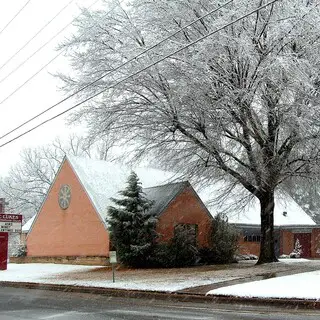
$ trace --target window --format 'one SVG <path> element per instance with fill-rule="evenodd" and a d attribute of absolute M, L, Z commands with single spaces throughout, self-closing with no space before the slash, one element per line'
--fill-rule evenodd
<path fill-rule="evenodd" d="M 252 235 L 248 235 L 244 236 L 244 241 L 247 242 L 260 242 L 261 238 L 261 236 L 260 235 L 250 234 Z"/>

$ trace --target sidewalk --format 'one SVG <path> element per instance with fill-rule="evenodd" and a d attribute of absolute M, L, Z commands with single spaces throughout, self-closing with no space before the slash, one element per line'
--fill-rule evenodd
<path fill-rule="evenodd" d="M 300 307 L 320 308 L 320 284 L 320 261 L 297 260 L 293 261 L 285 261 L 268 265 L 255 266 L 253 261 L 243 262 L 238 264 L 225 266 L 207 266 L 178 269 L 173 269 L 117 270 L 116 275 L 116 282 L 112 283 L 112 274 L 110 269 L 105 267 L 45 264 L 9 264 L 8 271 L 0 271 L 0 286 L 9 286 L 69 291 L 86 292 L 105 294 L 116 296 L 141 297 L 195 301 L 204 301 L 254 303 L 268 303 L 294 305 Z M 301 286 L 304 282 L 319 288 L 304 297 L 302 287 L 297 287 L 297 282 Z M 286 291 L 279 295 L 281 287 L 286 286 Z M 284 295 L 292 292 L 290 298 Z M 290 284 L 296 284 L 294 288 L 290 288 Z M 267 291 L 268 295 L 262 293 Z"/>

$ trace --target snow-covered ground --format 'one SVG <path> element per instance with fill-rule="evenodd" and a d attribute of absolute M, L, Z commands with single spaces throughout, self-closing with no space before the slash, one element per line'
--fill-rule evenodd
<path fill-rule="evenodd" d="M 320 299 L 320 264 L 320 260 L 292 259 L 281 259 L 280 263 L 256 266 L 256 261 L 243 261 L 237 264 L 222 266 L 203 266 L 190 268 L 172 269 L 122 269 L 116 272 L 116 282 L 112 283 L 112 273 L 110 268 L 95 266 L 87 266 L 56 264 L 19 264 L 9 263 L 7 271 L 0 271 L 0 281 L 42 283 L 111 288 L 171 292 L 188 288 L 207 285 L 265 274 L 276 274 L 286 272 L 308 272 L 242 284 L 212 290 L 208 294 L 228 295 L 249 297 L 296 298 Z"/>
<path fill-rule="evenodd" d="M 207 273 L 192 274 L 158 274 L 153 275 L 147 273 L 145 277 L 140 274 L 135 276 L 123 276 L 123 273 L 115 273 L 116 277 L 116 282 L 112 283 L 112 274 L 109 269 L 103 276 L 100 276 L 98 280 L 96 274 L 97 266 L 82 266 L 54 264 L 9 264 L 7 271 L 0 271 L 0 281 L 26 282 L 70 285 L 112 288 L 139 290 L 162 291 L 171 292 L 191 287 L 205 285 L 230 280 L 237 279 L 237 277 L 224 277 L 218 278 Z"/>
<path fill-rule="evenodd" d="M 272 278 L 268 279 L 229 286 L 209 291 L 206 295 L 218 295 L 229 296 L 244 297 L 267 298 L 279 298 L 312 299 L 320 300 L 320 270 L 318 271 L 308 272 L 292 275 Z M 284 262 L 293 264 L 305 263 L 306 259 L 285 259 Z"/>

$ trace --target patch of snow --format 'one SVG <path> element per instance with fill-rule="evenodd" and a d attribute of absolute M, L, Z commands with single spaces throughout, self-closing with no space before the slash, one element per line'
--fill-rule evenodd
<path fill-rule="evenodd" d="M 298 263 L 305 263 L 310 262 L 311 264 L 311 261 L 307 259 L 301 258 L 280 258 L 279 261 L 285 263 L 285 264 Z M 318 262 L 320 261 L 316 261 L 314 262 Z"/>
<path fill-rule="evenodd" d="M 320 270 L 317 271 L 309 272 L 286 276 L 257 281 L 225 287 L 209 291 L 206 295 L 216 295 L 229 296 L 244 297 L 267 298 L 284 298 L 307 299 L 313 299 L 320 300 L 320 286 L 316 285 L 320 282 Z M 306 261 L 304 259 L 285 259 L 284 263 L 299 262 Z"/>
<path fill-rule="evenodd" d="M 27 221 L 22 227 L 22 233 L 27 233 L 30 229 L 32 224 L 36 217 L 36 215 L 35 215 Z"/>
<path fill-rule="evenodd" d="M 8 263 L 8 269 L 4 271 L 0 271 L 0 281 L 28 282 L 34 282 L 36 279 L 39 282 L 45 282 L 44 280 L 49 277 L 56 275 L 62 272 L 73 272 L 88 271 L 97 268 L 92 266 L 67 265 L 57 264 L 14 264 Z"/>
<path fill-rule="evenodd" d="M 191 287 L 204 285 L 237 279 L 237 277 L 223 277 L 219 278 L 203 273 L 195 275 L 188 275 L 170 274 L 165 276 L 162 274 L 157 277 L 144 277 L 140 275 L 135 277 L 127 278 L 118 278 L 117 271 L 115 275 L 116 281 L 114 284 L 112 281 L 112 272 L 106 272 L 104 278 L 97 280 L 84 279 L 86 280 L 73 279 L 66 273 L 73 272 L 79 273 L 97 269 L 97 266 L 88 266 L 53 264 L 8 264 L 8 270 L 4 271 L 0 271 L 0 281 L 21 282 L 43 283 L 50 284 L 58 284 L 78 286 L 86 286 L 123 289 L 157 291 L 171 292 Z"/>

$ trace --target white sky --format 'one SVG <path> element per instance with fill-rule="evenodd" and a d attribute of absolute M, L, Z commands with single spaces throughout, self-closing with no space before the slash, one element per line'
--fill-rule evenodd
<path fill-rule="evenodd" d="M 72 26 L 68 28 L 35 55 L 19 69 L 6 79 L 1 81 L 20 64 L 76 17 L 79 13 L 79 6 L 88 7 L 93 4 L 95 0 L 73 0 L 68 7 L 25 48 L 13 59 L 2 68 L 1 66 L 27 42 L 32 36 L 61 10 L 65 6 L 72 0 L 31 0 L 30 2 L 14 21 L 0 34 L 0 124 L 0 137 L 16 126 L 59 101 L 63 96 L 56 86 L 60 83 L 49 74 L 58 71 L 68 71 L 68 66 L 65 59 L 60 57 L 52 63 L 5 102 L 1 103 L 4 99 L 53 58 L 57 53 L 54 49 L 60 41 L 72 32 Z M 25 147 L 40 145 L 51 141 L 58 135 L 66 136 L 73 131 L 80 131 L 84 129 L 65 126 L 65 118 L 61 117 L 0 149 L 0 175 L 5 174 L 11 165 L 19 160 L 19 152 Z M 12 1 L 0 1 L 0 31 L 7 23 L 28 0 L 16 0 Z M 31 124 L 7 137 L 0 140 L 0 145 L 28 128 L 56 114 L 72 105 L 72 99 L 48 113 Z M 99 6 L 99 2 L 93 6 Z"/>

